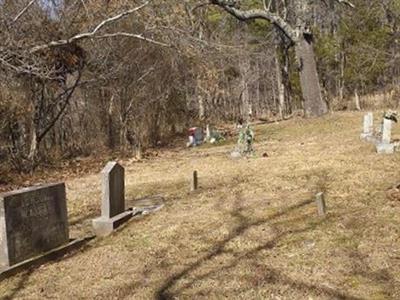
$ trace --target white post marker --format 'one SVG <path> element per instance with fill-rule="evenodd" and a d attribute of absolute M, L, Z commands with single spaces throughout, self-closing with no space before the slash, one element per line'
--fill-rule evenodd
<path fill-rule="evenodd" d="M 318 215 L 323 217 L 324 216 L 326 215 L 326 206 L 324 194 L 325 193 L 321 192 L 317 194 L 316 195 L 316 202 L 318 211 Z"/>

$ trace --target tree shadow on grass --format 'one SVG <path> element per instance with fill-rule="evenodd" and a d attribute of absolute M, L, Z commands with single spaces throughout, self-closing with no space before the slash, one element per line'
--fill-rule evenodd
<path fill-rule="evenodd" d="M 78 217 L 72 217 L 70 222 L 69 220 L 69 226 L 74 226 L 79 225 L 85 222 L 86 221 L 90 220 L 99 216 L 101 216 L 100 215 L 99 211 L 92 211 L 88 213 L 80 216 Z M 101 204 L 99 202 L 99 208 Z"/>
<path fill-rule="evenodd" d="M 381 291 L 382 297 L 389 297 L 392 299 L 398 299 L 398 294 L 396 298 L 396 293 L 398 293 L 400 287 L 400 282 L 394 278 L 387 268 L 383 268 L 378 270 L 373 270 L 368 262 L 368 256 L 361 254 L 358 249 L 352 249 L 348 255 L 351 260 L 352 264 L 350 270 L 350 274 L 353 276 L 358 276 L 368 281 L 373 285 L 378 285 L 382 288 Z"/>
<path fill-rule="evenodd" d="M 212 248 L 209 253 L 190 265 L 180 272 L 171 277 L 156 291 L 155 298 L 159 300 L 172 299 L 179 296 L 184 290 L 189 288 L 195 283 L 205 279 L 211 277 L 214 273 L 235 268 L 242 260 L 251 258 L 259 252 L 263 250 L 273 249 L 279 240 L 287 235 L 292 235 L 301 233 L 313 229 L 315 225 L 296 230 L 290 230 L 276 235 L 273 239 L 239 255 L 227 266 L 213 270 L 200 276 L 196 276 L 191 280 L 174 292 L 170 291 L 177 283 L 180 280 L 187 277 L 193 272 L 209 261 L 223 254 L 229 253 L 224 249 L 229 242 L 245 233 L 251 228 L 262 225 L 293 211 L 301 208 L 313 202 L 312 200 L 306 200 L 274 214 L 267 218 L 255 221 L 251 221 L 248 217 L 244 216 L 241 208 L 238 208 L 231 213 L 236 220 L 236 225 L 228 236 Z M 335 290 L 331 288 L 316 285 L 291 279 L 278 270 L 272 268 L 268 268 L 267 281 L 278 282 L 290 285 L 294 289 L 306 292 L 312 292 L 325 295 L 339 299 L 348 299 L 352 300 L 361 299 Z M 322 218 L 318 223 L 319 224 L 323 222 Z"/>
<path fill-rule="evenodd" d="M 33 273 L 34 272 L 33 268 L 31 268 L 18 276 L 20 276 L 20 279 L 19 277 L 18 282 L 15 287 L 10 290 L 8 294 L 1 298 L 1 299 L 8 300 L 14 299 L 18 294 L 19 292 L 25 288 L 26 284 L 30 277 Z"/>

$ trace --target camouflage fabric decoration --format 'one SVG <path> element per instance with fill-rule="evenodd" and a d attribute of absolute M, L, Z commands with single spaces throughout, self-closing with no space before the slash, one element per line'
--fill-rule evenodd
<path fill-rule="evenodd" d="M 254 137 L 254 133 L 252 129 L 251 129 L 249 125 L 247 125 L 247 126 L 241 129 L 239 133 L 238 146 L 239 149 L 241 153 L 246 154 L 250 154 L 254 152 L 253 145 Z"/>

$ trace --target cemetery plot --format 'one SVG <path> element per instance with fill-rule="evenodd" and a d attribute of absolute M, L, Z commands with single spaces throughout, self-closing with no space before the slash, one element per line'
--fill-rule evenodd
<path fill-rule="evenodd" d="M 348 112 L 328 116 L 323 120 L 296 120 L 254 127 L 258 153 L 268 152 L 270 160 L 257 156 L 253 159 L 232 161 L 227 155 L 237 140 L 232 139 L 229 144 L 192 151 L 186 149 L 172 152 L 157 159 L 126 165 L 125 203 L 115 210 L 105 210 L 104 219 L 110 221 L 132 205 L 144 214 L 156 210 L 165 204 L 165 208 L 152 216 L 131 222 L 120 232 L 103 239 L 95 239 L 92 244 L 75 255 L 34 270 L 26 276 L 15 276 L 3 281 L 0 298 L 48 299 L 148 299 L 195 298 L 202 294 L 204 298 L 249 299 L 260 298 L 271 299 L 276 295 L 283 299 L 399 299 L 399 231 L 399 190 L 396 163 L 398 153 L 392 156 L 376 155 L 372 149 L 376 146 L 358 142 L 362 115 Z M 101 188 L 97 174 L 69 180 L 68 187 L 69 210 L 74 214 L 91 218 L 99 212 Z M 194 193 L 189 192 L 194 170 L 198 171 L 201 187 Z M 114 172 L 115 163 L 106 173 L 111 176 L 104 182 L 110 183 L 116 173 L 120 185 L 123 172 Z M 400 134 L 400 128 L 393 126 L 393 138 Z M 107 201 L 112 201 L 115 189 L 111 187 Z M 145 195 L 165 195 L 166 200 L 156 197 L 150 198 Z M 123 199 L 120 188 L 115 199 Z M 386 192 L 392 184 L 397 184 L 390 192 Z"/>

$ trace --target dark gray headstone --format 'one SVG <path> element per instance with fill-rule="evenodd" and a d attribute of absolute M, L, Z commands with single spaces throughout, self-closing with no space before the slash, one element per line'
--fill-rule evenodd
<path fill-rule="evenodd" d="M 63 183 L 27 188 L 7 193 L 0 194 L 0 268 L 4 269 L 27 259 L 34 257 L 52 249 L 60 246 L 69 242 L 69 235 L 67 211 L 65 185 Z"/>
<path fill-rule="evenodd" d="M 102 173 L 102 216 L 104 217 L 111 218 L 125 211 L 125 207 L 124 174 L 124 169 L 121 165 L 116 162 L 109 162 L 103 170 Z"/>

